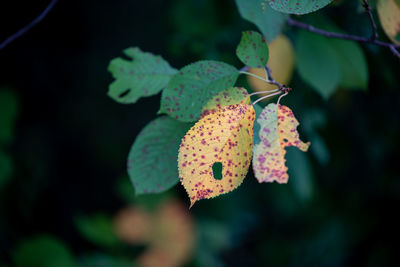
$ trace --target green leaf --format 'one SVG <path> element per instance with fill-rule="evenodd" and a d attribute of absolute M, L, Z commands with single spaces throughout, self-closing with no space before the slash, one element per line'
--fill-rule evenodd
<path fill-rule="evenodd" d="M 340 71 L 341 73 L 340 86 L 350 89 L 368 89 L 368 66 L 367 61 L 365 58 L 364 53 L 359 44 L 349 41 L 335 39 L 331 39 L 329 43 L 335 51 L 335 55 L 339 64 Z"/>
<path fill-rule="evenodd" d="M 128 157 L 128 173 L 135 188 L 136 195 L 141 194 L 162 192 L 172 187 L 179 181 L 177 165 L 177 158 L 179 146 L 182 138 L 190 127 L 191 124 L 179 122 L 167 116 L 163 116 L 156 119 L 149 123 L 140 133 L 137 137 L 132 147 Z"/>
<path fill-rule="evenodd" d="M 0 90 L 0 144 L 6 143 L 6 144 L 11 142 L 13 138 L 14 134 L 14 126 L 18 111 L 18 100 L 17 95 L 12 91 L 7 89 L 5 90 Z"/>
<path fill-rule="evenodd" d="M 324 7 L 329 4 L 333 0 L 269 0 L 269 5 L 274 9 L 280 12 L 291 14 L 295 14 L 300 15 L 305 14 L 316 11 Z"/>
<path fill-rule="evenodd" d="M 296 50 L 296 56 L 297 68 L 302 79 L 310 85 L 315 90 L 326 99 L 330 97 L 334 93 L 342 78 L 342 74 L 340 68 L 340 63 L 336 55 L 335 49 L 330 45 L 329 40 L 325 37 L 304 31 L 300 31 L 298 34 Z"/>
<path fill-rule="evenodd" d="M 278 36 L 281 32 L 281 30 L 288 16 L 274 10 L 268 5 L 266 5 L 264 0 L 236 0 L 237 5 L 241 16 L 245 19 L 255 24 L 266 38 L 270 42 Z"/>
<path fill-rule="evenodd" d="M 71 254 L 67 248 L 62 242 L 55 238 L 47 235 L 36 237 L 25 241 L 17 246 L 13 254 L 14 263 L 16 267 L 30 267 L 34 266 L 49 267 L 70 267 L 75 266 L 74 260 Z"/>
<path fill-rule="evenodd" d="M 238 70 L 234 67 L 226 63 L 214 61 L 198 61 L 200 62 L 193 63 L 181 69 L 178 74 L 173 77 L 169 83 L 167 88 L 162 93 L 161 107 L 159 113 L 165 113 L 176 119 L 186 122 L 195 121 L 199 119 L 204 105 L 215 95 L 219 92 L 231 87 L 235 84 L 239 74 Z"/>
<path fill-rule="evenodd" d="M 13 169 L 13 165 L 10 157 L 6 154 L 0 149 L 0 189 L 11 177 Z"/>
<path fill-rule="evenodd" d="M 124 50 L 125 55 L 133 59 L 130 61 L 120 58 L 113 59 L 110 63 L 108 69 L 112 74 L 115 79 L 115 81 L 110 84 L 108 95 L 116 101 L 122 103 L 134 103 L 141 97 L 145 97 L 157 94 L 159 92 L 166 87 L 172 76 L 178 71 L 171 67 L 162 57 L 154 55 L 150 53 L 142 52 L 139 48 L 135 47 Z"/>
<path fill-rule="evenodd" d="M 75 224 L 79 231 L 86 239 L 94 244 L 107 247 L 112 246 L 118 244 L 118 239 L 114 232 L 113 228 L 112 219 L 104 214 L 97 214 L 92 216 L 80 216 L 75 219 Z"/>
<path fill-rule="evenodd" d="M 326 49 L 325 57 L 319 59 L 331 62 L 331 68 L 336 67 L 335 73 L 339 72 L 340 78 L 338 82 L 333 79 L 335 87 L 331 89 L 334 91 L 340 85 L 342 88 L 359 90 L 360 89 L 367 89 L 368 85 L 368 65 L 364 54 L 359 44 L 351 41 L 327 38 L 319 36 L 312 40 L 308 40 L 308 42 L 315 42 L 314 39 L 319 39 L 320 49 L 323 44 L 323 49 Z M 312 24 L 317 25 L 325 30 L 336 32 L 343 32 L 330 21 L 325 18 L 317 16 L 312 18 L 314 19 Z M 317 62 L 315 68 L 322 68 L 321 62 Z M 298 61 L 299 65 L 305 62 Z M 308 32 L 308 36 L 312 35 Z M 324 63 L 328 65 L 328 62 Z M 329 93 L 326 97 L 329 97 Z"/>
<path fill-rule="evenodd" d="M 242 33 L 242 37 L 236 51 L 236 54 L 241 61 L 246 65 L 255 68 L 262 68 L 267 64 L 268 60 L 269 52 L 267 43 L 265 39 L 262 35 L 257 32 L 251 31 L 247 31 Z"/>
<path fill-rule="evenodd" d="M 306 135 L 309 139 L 312 144 L 310 151 L 314 154 L 315 158 L 321 165 L 325 165 L 329 163 L 330 159 L 330 152 L 322 136 L 318 133 L 318 129 L 323 127 L 326 123 L 326 116 L 323 110 L 317 109 L 309 109 L 303 116 L 303 130 Z"/>
<path fill-rule="evenodd" d="M 339 62 L 341 74 L 341 78 L 340 85 L 345 88 L 354 89 L 367 89 L 368 83 L 368 65 L 365 57 L 360 45 L 354 42 L 336 39 L 328 40 L 335 51 L 335 55 Z"/>
<path fill-rule="evenodd" d="M 335 55 L 339 63 L 340 70 L 341 76 L 340 86 L 344 88 L 351 89 L 367 89 L 369 76 L 368 73 L 368 65 L 365 56 L 361 47 L 358 43 L 350 41 L 337 39 L 327 39 L 327 41 L 331 47 L 335 50 Z M 337 27 L 334 23 L 326 18 L 321 16 L 316 16 L 318 17 L 314 17 L 315 23 L 317 25 L 323 29 L 329 31 L 343 33 L 343 31 Z"/>
<path fill-rule="evenodd" d="M 298 199 L 303 202 L 307 202 L 311 200 L 314 194 L 313 170 L 310 162 L 306 154 L 296 149 L 288 148 L 286 156 L 287 160 L 288 172 L 291 178 L 291 182 L 293 190 Z"/>

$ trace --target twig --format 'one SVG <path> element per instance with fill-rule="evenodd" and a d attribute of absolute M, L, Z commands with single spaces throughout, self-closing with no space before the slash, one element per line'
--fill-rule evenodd
<path fill-rule="evenodd" d="M 47 15 L 57 2 L 59 0 L 52 0 L 39 16 L 35 18 L 35 19 L 15 33 L 10 36 L 1 43 L 0 44 L 0 50 L 1 50 L 10 43 L 24 34 L 28 31 L 38 23 Z"/>
<path fill-rule="evenodd" d="M 347 40 L 354 41 L 361 43 L 367 43 L 376 45 L 389 48 L 392 52 L 397 49 L 400 48 L 400 45 L 396 45 L 391 43 L 384 42 L 379 40 L 372 40 L 369 38 L 354 35 L 341 33 L 331 32 L 320 29 L 308 24 L 295 20 L 289 17 L 287 21 L 290 26 L 292 26 L 297 27 L 317 34 L 330 38 L 335 38 Z M 400 54 L 396 53 L 394 53 L 396 56 L 400 58 Z"/>
<path fill-rule="evenodd" d="M 250 67 L 246 65 L 240 69 L 239 72 L 247 72 L 250 68 Z"/>
<path fill-rule="evenodd" d="M 397 50 L 395 46 L 391 46 L 390 49 L 394 55 L 398 57 L 399 58 L 400 58 L 400 54 L 398 50 Z"/>
<path fill-rule="evenodd" d="M 368 15 L 371 26 L 372 32 L 370 39 L 372 41 L 376 40 L 379 36 L 378 37 L 377 27 L 372 13 L 370 5 L 368 0 L 362 0 L 362 6 L 364 7 L 365 11 L 367 14 Z"/>
<path fill-rule="evenodd" d="M 282 84 L 281 84 L 275 80 L 272 76 L 271 72 L 272 72 L 270 68 L 266 65 L 265 68 L 265 70 L 267 74 L 267 76 L 269 83 L 274 85 L 278 86 L 279 90 L 281 90 L 281 91 L 286 87 Z"/>

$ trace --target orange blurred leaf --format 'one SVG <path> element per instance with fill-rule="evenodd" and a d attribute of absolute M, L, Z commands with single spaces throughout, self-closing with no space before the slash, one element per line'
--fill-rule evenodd
<path fill-rule="evenodd" d="M 120 211 L 115 218 L 115 226 L 116 232 L 119 238 L 127 243 L 137 245 L 142 243 L 149 246 L 136 260 L 139 265 L 144 267 L 161 266 L 171 267 L 180 266 L 190 258 L 194 247 L 195 237 L 193 220 L 185 207 L 178 200 L 166 200 L 155 211 L 147 211 L 138 207 L 128 207 Z"/>

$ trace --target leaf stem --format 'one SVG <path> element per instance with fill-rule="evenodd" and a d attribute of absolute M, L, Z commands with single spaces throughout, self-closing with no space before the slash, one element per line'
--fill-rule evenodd
<path fill-rule="evenodd" d="M 259 94 L 271 93 L 279 91 L 279 88 L 271 90 L 260 91 L 254 92 L 248 95 L 251 96 Z"/>
<path fill-rule="evenodd" d="M 279 89 L 279 91 L 268 95 L 262 97 L 253 102 L 252 105 L 253 106 L 260 101 L 261 101 L 267 98 L 277 95 L 281 94 L 282 93 Z"/>
<path fill-rule="evenodd" d="M 281 93 L 286 93 L 283 95 L 287 95 L 290 90 L 291 92 L 291 88 L 289 88 L 282 84 L 276 81 L 272 76 L 272 72 L 270 68 L 269 68 L 267 64 L 264 68 L 264 70 L 266 77 L 265 79 L 259 76 L 252 73 L 246 71 L 250 68 L 243 67 L 239 72 L 243 74 L 246 74 L 250 76 L 254 77 L 272 85 L 279 87 L 275 89 L 262 91 L 258 92 L 254 92 L 248 95 L 250 96 L 258 94 L 271 93 L 256 100 L 252 105 L 254 105 L 260 101 L 269 97 L 271 97 L 277 95 Z"/>
<path fill-rule="evenodd" d="M 282 98 L 288 94 L 288 92 L 286 92 L 278 98 L 277 105 L 281 104 L 280 103 L 281 98 Z"/>
<path fill-rule="evenodd" d="M 269 81 L 259 76 L 252 73 L 251 73 L 244 71 L 238 71 L 242 74 L 245 74 L 256 78 L 265 82 L 269 82 Z"/>

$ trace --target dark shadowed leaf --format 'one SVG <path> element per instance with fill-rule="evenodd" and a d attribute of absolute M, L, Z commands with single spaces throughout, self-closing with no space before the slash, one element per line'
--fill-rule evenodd
<path fill-rule="evenodd" d="M 265 0 L 236 0 L 237 5 L 241 16 L 245 19 L 255 24 L 266 38 L 269 42 L 276 38 L 280 34 L 282 27 L 286 20 L 288 16 L 285 14 L 276 11 L 272 9 L 269 5 L 265 4 Z"/>
<path fill-rule="evenodd" d="M 328 40 L 335 51 L 336 56 L 339 62 L 341 74 L 341 78 L 340 85 L 345 88 L 350 89 L 367 89 L 368 83 L 368 67 L 366 59 L 360 45 L 354 42 L 342 40 L 334 39 Z"/>
<path fill-rule="evenodd" d="M 329 40 L 325 37 L 304 31 L 299 31 L 296 49 L 296 55 L 297 69 L 301 77 L 315 90 L 326 99 L 330 97 L 335 91 L 341 80 L 342 76 L 340 69 L 340 62 L 333 47 L 329 44 Z"/>
<path fill-rule="evenodd" d="M 136 194 L 156 193 L 164 191 L 175 185 L 179 180 L 178 176 L 177 159 L 178 151 L 181 138 L 185 135 L 186 131 L 190 128 L 191 124 L 187 123 L 182 123 L 167 116 L 163 116 L 156 119 L 149 123 L 140 133 L 137 137 L 132 147 L 128 157 L 128 173 L 135 188 Z"/>
<path fill-rule="evenodd" d="M 313 196 L 314 192 L 313 172 L 311 164 L 308 158 L 308 154 L 303 153 L 297 149 L 289 148 L 286 155 L 287 160 L 288 172 L 291 178 L 291 183 L 293 190 L 297 197 L 301 201 L 306 202 L 310 201 Z"/>

